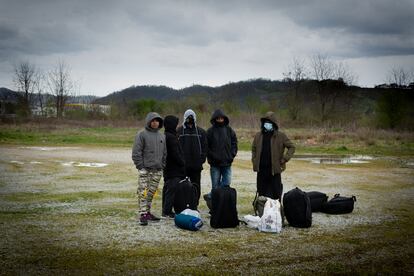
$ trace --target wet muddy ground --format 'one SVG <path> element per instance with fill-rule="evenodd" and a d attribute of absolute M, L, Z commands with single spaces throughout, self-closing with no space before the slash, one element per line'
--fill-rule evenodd
<path fill-rule="evenodd" d="M 285 227 L 280 234 L 260 233 L 243 225 L 233 229 L 212 229 L 209 225 L 208 209 L 202 199 L 199 207 L 204 223 L 202 229 L 195 233 L 175 228 L 173 220 L 165 220 L 142 227 L 136 221 L 136 202 L 137 172 L 132 163 L 130 149 L 71 147 L 34 147 L 0 146 L 0 223 L 2 235 L 0 242 L 1 274 L 58 274 L 76 274 L 80 272 L 92 274 L 184 273 L 236 273 L 240 274 L 263 273 L 355 273 L 397 272 L 410 274 L 414 272 L 414 211 L 414 175 L 413 160 L 394 157 L 303 155 L 289 161 L 287 170 L 282 176 L 285 192 L 297 186 L 305 191 L 319 191 L 327 193 L 331 197 L 338 193 L 344 196 L 356 195 L 357 200 L 353 213 L 344 215 L 330 215 L 314 212 L 312 227 L 308 229 Z M 251 203 L 255 195 L 256 174 L 251 171 L 250 152 L 239 152 L 232 169 L 232 185 L 238 192 L 238 210 L 240 218 L 253 212 Z M 209 168 L 206 164 L 202 176 L 202 194 L 207 193 L 210 188 Z M 155 199 L 153 207 L 155 213 L 160 215 L 161 197 L 159 192 Z"/>

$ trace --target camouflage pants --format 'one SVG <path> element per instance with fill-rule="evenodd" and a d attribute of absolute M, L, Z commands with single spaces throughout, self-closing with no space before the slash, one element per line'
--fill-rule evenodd
<path fill-rule="evenodd" d="M 151 206 L 154 195 L 158 187 L 162 174 L 162 170 L 147 170 L 147 172 L 139 174 L 138 179 L 138 187 L 137 192 L 138 198 L 138 202 L 139 214 L 143 214 L 150 211 Z"/>

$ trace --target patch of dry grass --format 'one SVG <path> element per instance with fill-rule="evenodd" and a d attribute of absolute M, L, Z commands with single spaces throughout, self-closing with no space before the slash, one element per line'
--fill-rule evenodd
<path fill-rule="evenodd" d="M 19 166 L 17 171 L 6 161 L 12 157 L 0 156 L 0 222 L 3 237 L 0 241 L 0 274 L 224 274 L 412 274 L 414 255 L 414 213 L 411 208 L 414 195 L 414 174 L 411 168 L 403 168 L 396 159 L 378 159 L 368 164 L 336 165 L 313 164 L 307 161 L 292 160 L 282 178 L 285 191 L 297 186 L 306 191 L 315 190 L 326 192 L 330 196 L 338 192 L 344 195 L 356 195 L 358 200 L 352 214 L 338 216 L 315 213 L 313 217 L 313 226 L 308 229 L 284 228 L 281 234 L 261 233 L 243 226 L 233 229 L 213 229 L 208 226 L 209 219 L 205 202 L 201 200 L 200 210 L 205 223 L 200 232 L 190 232 L 176 228 L 171 220 L 165 220 L 141 228 L 136 221 L 136 171 L 130 163 L 106 161 L 110 164 L 104 168 L 84 168 L 66 167 L 46 162 L 51 156 L 39 157 L 38 152 L 25 149 L 15 149 L 5 152 L 13 154 L 13 159 L 37 157 L 43 164 Z M 238 190 L 238 209 L 240 217 L 253 212 L 251 204 L 256 188 L 255 183 L 256 175 L 252 172 L 249 160 L 237 159 L 233 166 L 232 186 Z M 211 187 L 207 165 L 202 174 L 202 193 L 206 193 Z M 154 212 L 160 214 L 161 198 L 158 194 L 154 201 Z M 60 161 L 72 161 L 73 156 L 62 151 Z M 117 160 L 124 160 L 111 154 L 111 149 L 104 149 L 105 153 Z M 92 156 L 99 156 L 100 148 L 87 152 Z M 129 157 L 130 153 L 129 149 L 123 152 Z"/>

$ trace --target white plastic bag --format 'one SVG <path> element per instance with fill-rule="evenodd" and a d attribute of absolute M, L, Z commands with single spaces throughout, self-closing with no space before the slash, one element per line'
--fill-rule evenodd
<path fill-rule="evenodd" d="M 281 208 L 280 203 L 278 200 L 274 200 L 269 198 L 266 202 L 264 208 L 263 214 L 258 225 L 258 230 L 263 232 L 267 232 L 280 233 L 282 229 L 282 221 L 280 209 Z"/>
<path fill-rule="evenodd" d="M 186 209 L 182 211 L 181 214 L 193 216 L 194 217 L 201 218 L 200 215 L 200 213 L 198 211 L 190 209 Z"/>
<path fill-rule="evenodd" d="M 246 214 L 243 218 L 243 219 L 247 224 L 248 227 L 253 228 L 258 228 L 259 223 L 261 219 L 260 218 L 259 216 L 247 215 Z"/>

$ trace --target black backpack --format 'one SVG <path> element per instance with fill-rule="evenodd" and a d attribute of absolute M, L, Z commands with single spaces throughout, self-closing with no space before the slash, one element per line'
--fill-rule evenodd
<path fill-rule="evenodd" d="M 180 213 L 184 210 L 188 208 L 194 210 L 198 209 L 197 208 L 197 187 L 191 183 L 191 182 L 188 177 L 178 182 L 174 188 L 175 189 L 174 204 L 174 210 L 176 214 Z"/>
<path fill-rule="evenodd" d="M 328 214 L 343 214 L 350 213 L 353 211 L 354 207 L 354 202 L 356 201 L 356 197 L 355 196 L 347 197 L 340 196 L 340 194 L 335 194 L 334 198 L 323 204 L 322 209 L 321 211 Z"/>
<path fill-rule="evenodd" d="M 283 198 L 283 202 L 284 214 L 286 218 L 290 225 L 294 227 L 305 228 L 311 227 L 312 221 L 312 214 L 310 200 L 307 194 L 298 188 L 295 188 L 284 194 Z"/>
<path fill-rule="evenodd" d="M 327 202 L 328 196 L 324 193 L 316 191 L 306 192 L 310 200 L 311 206 L 311 211 L 314 212 L 320 212 L 322 209 L 323 204 Z"/>
<path fill-rule="evenodd" d="M 221 187 L 212 190 L 211 195 L 211 214 L 210 223 L 211 227 L 216 228 L 230 228 L 237 227 L 239 224 L 237 209 L 237 193 L 235 189 L 230 187 Z"/>

